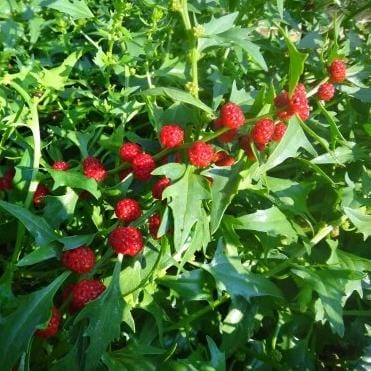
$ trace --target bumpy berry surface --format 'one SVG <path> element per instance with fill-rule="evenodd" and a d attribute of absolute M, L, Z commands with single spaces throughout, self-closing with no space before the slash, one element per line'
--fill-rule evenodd
<path fill-rule="evenodd" d="M 140 205 L 136 200 L 129 198 L 125 198 L 120 200 L 116 203 L 115 209 L 115 213 L 118 219 L 124 222 L 129 223 L 135 220 L 141 216 L 142 212 L 141 206 Z"/>
<path fill-rule="evenodd" d="M 191 163 L 195 166 L 200 167 L 205 167 L 209 166 L 212 162 L 213 161 L 214 153 L 212 146 L 202 141 L 195 141 L 189 149 L 188 152 L 189 159 Z"/>
<path fill-rule="evenodd" d="M 328 101 L 332 99 L 335 93 L 335 88 L 333 84 L 329 83 L 324 83 L 320 85 L 318 90 L 317 95 L 319 99 L 324 101 Z"/>
<path fill-rule="evenodd" d="M 342 60 L 336 59 L 330 64 L 329 71 L 331 81 L 334 82 L 339 83 L 343 82 L 346 78 L 346 67 L 345 63 Z"/>
<path fill-rule="evenodd" d="M 221 142 L 226 143 L 232 142 L 236 137 L 237 133 L 237 129 L 231 129 L 226 132 L 220 135 L 219 135 L 217 139 Z M 214 121 L 213 127 L 215 131 L 223 127 L 225 127 L 225 125 L 223 125 L 223 121 L 219 118 Z"/>
<path fill-rule="evenodd" d="M 70 169 L 70 164 L 64 161 L 57 161 L 53 163 L 52 168 L 55 170 L 62 171 L 66 171 Z"/>
<path fill-rule="evenodd" d="M 134 159 L 132 163 L 132 167 L 135 178 L 139 180 L 144 181 L 149 180 L 151 176 L 151 172 L 156 168 L 156 165 L 154 160 L 151 155 L 144 153 L 137 155 Z"/>
<path fill-rule="evenodd" d="M 223 124 L 223 126 L 226 126 L 232 129 L 237 129 L 243 125 L 245 121 L 245 117 L 240 107 L 232 102 L 227 102 L 229 103 L 224 104 L 221 109 L 220 112 L 220 118 Z"/>
<path fill-rule="evenodd" d="M 171 180 L 169 178 L 165 177 L 164 177 L 160 179 L 155 183 L 153 184 L 152 189 L 152 194 L 155 199 L 163 200 L 162 199 L 162 194 L 165 188 L 169 186 L 171 184 Z"/>
<path fill-rule="evenodd" d="M 37 206 L 40 205 L 44 204 L 44 199 L 42 199 L 50 193 L 48 188 L 44 185 L 40 183 L 39 183 L 35 192 L 33 196 L 33 204 Z"/>
<path fill-rule="evenodd" d="M 114 251 L 118 254 L 120 253 L 126 255 L 133 256 L 137 254 L 142 250 L 144 246 L 141 232 L 137 228 L 133 227 L 116 227 L 111 233 L 109 237 L 109 243 L 112 247 Z"/>
<path fill-rule="evenodd" d="M 70 250 L 63 252 L 62 257 L 62 262 L 65 267 L 79 274 L 87 273 L 91 271 L 95 264 L 96 259 L 93 251 L 89 247 L 85 246 L 80 246 L 80 247 Z"/>
<path fill-rule="evenodd" d="M 106 170 L 100 160 L 94 157 L 88 157 L 84 159 L 83 164 L 83 171 L 85 176 L 92 178 L 99 182 L 104 180 L 107 176 L 108 175 Z"/>
<path fill-rule="evenodd" d="M 300 118 L 304 121 L 308 119 L 309 118 L 310 110 L 305 88 L 303 84 L 298 84 L 294 91 L 289 104 L 290 110 L 293 114 L 296 113 L 298 114 Z"/>
<path fill-rule="evenodd" d="M 271 139 L 274 141 L 279 142 L 283 137 L 287 129 L 287 125 L 282 122 L 280 122 L 275 125 L 275 126 L 273 135 Z"/>
<path fill-rule="evenodd" d="M 52 310 L 52 314 L 48 324 L 47 328 L 46 328 L 42 330 L 37 330 L 35 334 L 37 336 L 45 339 L 50 337 L 55 336 L 58 331 L 60 322 L 61 315 L 59 311 L 56 307 L 53 306 Z"/>
<path fill-rule="evenodd" d="M 286 91 L 282 91 L 280 94 L 275 97 L 274 102 L 274 103 L 277 108 L 281 108 L 286 107 L 289 103 L 289 99 L 288 94 Z"/>
<path fill-rule="evenodd" d="M 72 290 L 72 294 L 71 305 L 74 310 L 79 310 L 83 308 L 87 303 L 95 299 L 101 295 L 106 288 L 104 284 L 98 280 L 82 280 L 75 285 Z"/>
<path fill-rule="evenodd" d="M 224 151 L 217 151 L 219 152 L 215 153 L 213 161 L 214 161 L 215 165 L 220 166 L 232 166 L 235 162 L 235 158 L 229 155 Z"/>
<path fill-rule="evenodd" d="M 262 119 L 258 121 L 257 121 L 252 131 L 251 135 L 254 142 L 257 145 L 265 146 L 271 139 L 273 135 L 275 127 L 274 123 L 272 120 L 268 119 Z"/>
<path fill-rule="evenodd" d="M 151 235 L 153 239 L 158 239 L 157 234 L 161 223 L 161 219 L 160 214 L 156 213 L 150 217 L 148 222 L 149 226 L 149 230 Z"/>
<path fill-rule="evenodd" d="M 125 143 L 120 147 L 119 154 L 122 160 L 131 163 L 137 155 L 141 154 L 143 152 L 142 148 L 139 144 L 128 142 L 129 143 Z"/>
<path fill-rule="evenodd" d="M 184 142 L 184 130 L 178 125 L 174 124 L 170 124 L 162 127 L 160 133 L 160 141 L 162 146 L 166 148 L 174 148 L 180 145 Z"/>

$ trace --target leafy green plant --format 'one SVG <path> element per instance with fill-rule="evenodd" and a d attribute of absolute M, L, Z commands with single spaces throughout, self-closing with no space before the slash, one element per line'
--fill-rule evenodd
<path fill-rule="evenodd" d="M 369 2 L 231 1 L 175 0 L 171 1 L 9 0 L 0 3 L 0 267 L 0 362 L 2 370 L 100 370 L 214 370 L 369 369 L 370 259 L 371 209 L 369 47 Z"/>

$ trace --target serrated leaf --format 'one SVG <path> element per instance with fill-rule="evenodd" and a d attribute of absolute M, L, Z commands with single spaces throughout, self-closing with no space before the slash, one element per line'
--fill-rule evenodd
<path fill-rule="evenodd" d="M 28 210 L 20 206 L 3 201 L 0 200 L 0 207 L 1 207 L 20 221 L 30 233 L 34 236 L 36 244 L 41 246 L 45 246 L 50 243 L 58 239 L 58 236 L 44 218 L 41 217 L 34 214 Z"/>
<path fill-rule="evenodd" d="M 168 199 L 168 204 L 172 211 L 174 223 L 174 239 L 175 249 L 177 250 L 181 249 L 189 234 L 193 226 L 199 218 L 201 211 L 202 201 L 210 197 L 205 185 L 205 179 L 199 175 L 195 174 L 193 167 L 188 167 L 184 175 L 180 180 L 166 188 L 163 193 L 163 199 Z"/>
<path fill-rule="evenodd" d="M 174 181 L 182 177 L 187 167 L 183 164 L 174 163 L 170 163 L 158 167 L 150 174 L 155 175 L 162 175 L 167 177 Z"/>
<path fill-rule="evenodd" d="M 276 206 L 272 206 L 271 208 L 263 210 L 259 210 L 252 214 L 245 215 L 237 218 L 238 224 L 235 225 L 235 229 L 242 229 L 253 230 L 267 233 L 268 235 L 275 236 L 283 236 L 287 238 L 291 243 L 297 240 L 297 234 L 290 223 L 285 216 Z"/>
<path fill-rule="evenodd" d="M 94 17 L 93 13 L 92 13 L 84 0 L 44 0 L 41 2 L 41 6 L 45 6 L 49 8 L 54 9 L 71 16 L 74 19 L 81 19 Z"/>
<path fill-rule="evenodd" d="M 19 303 L 17 309 L 5 319 L 0 325 L 0 331 L 1 335 L 0 340 L 0 362 L 1 366 L 4 370 L 11 369 L 16 363 L 21 353 L 25 350 L 30 339 L 39 325 L 45 324 L 50 317 L 53 298 L 59 288 L 70 273 L 71 272 L 64 272 L 53 281 L 49 286 L 45 287 L 19 299 Z"/>
<path fill-rule="evenodd" d="M 181 102 L 189 104 L 194 106 L 210 114 L 214 114 L 213 110 L 205 104 L 200 100 L 194 97 L 189 93 L 179 89 L 162 87 L 148 89 L 142 92 L 141 95 L 148 96 L 166 96 L 176 102 Z"/>
<path fill-rule="evenodd" d="M 368 215 L 359 210 L 354 209 L 347 207 L 343 207 L 344 212 L 355 226 L 357 228 L 358 232 L 363 234 L 363 237 L 365 241 L 371 234 L 371 215 Z"/>
<path fill-rule="evenodd" d="M 87 177 L 81 173 L 69 170 L 70 171 L 61 171 L 50 169 L 48 171 L 52 177 L 54 181 L 53 189 L 57 189 L 59 187 L 66 186 L 72 188 L 76 188 L 85 190 L 92 194 L 96 199 L 100 199 L 101 193 L 98 189 L 98 183 L 93 179 Z"/>
<path fill-rule="evenodd" d="M 240 161 L 231 167 L 227 167 L 213 168 L 203 172 L 203 174 L 212 178 L 213 182 L 211 188 L 211 192 L 212 200 L 210 218 L 210 228 L 213 235 L 219 226 L 224 213 L 233 198 L 237 193 L 239 184 L 241 177 L 240 173 L 245 165 L 245 161 Z"/>
<path fill-rule="evenodd" d="M 243 266 L 239 257 L 236 256 L 232 257 L 227 256 L 224 251 L 224 245 L 221 238 L 220 239 L 213 259 L 210 264 L 206 264 L 202 265 L 202 268 L 209 272 L 215 279 L 219 291 L 225 291 L 233 297 L 237 297 L 241 296 L 246 299 L 259 296 L 267 296 L 282 297 L 280 290 L 270 281 L 266 278 L 260 275 L 247 271 Z"/>
<path fill-rule="evenodd" d="M 283 162 L 288 158 L 297 157 L 299 153 L 298 150 L 300 148 L 304 148 L 311 154 L 315 156 L 317 155 L 316 151 L 306 137 L 304 132 L 301 127 L 298 119 L 294 115 L 289 121 L 288 127 L 286 132 L 284 136 L 280 142 L 270 155 L 267 160 L 259 169 L 258 173 L 261 174 L 275 167 Z"/>
<path fill-rule="evenodd" d="M 40 82 L 44 87 L 57 90 L 63 90 L 66 83 L 73 68 L 76 63 L 82 55 L 82 51 L 77 51 L 79 52 L 74 52 L 69 55 L 60 66 L 48 70 L 44 69 L 40 79 Z"/>
<path fill-rule="evenodd" d="M 89 319 L 89 323 L 83 335 L 89 338 L 89 344 L 85 352 L 85 370 L 95 370 L 103 353 L 104 353 L 109 344 L 121 335 L 120 327 L 125 303 L 122 297 L 119 278 L 121 266 L 121 262 L 117 261 L 115 267 L 112 279 L 108 288 L 95 300 L 88 303 L 78 315 L 73 323 L 76 324 L 85 319 Z"/>

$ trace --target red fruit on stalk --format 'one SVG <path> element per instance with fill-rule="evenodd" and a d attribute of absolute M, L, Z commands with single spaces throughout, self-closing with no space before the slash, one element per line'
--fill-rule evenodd
<path fill-rule="evenodd" d="M 86 246 L 80 246 L 80 247 L 70 250 L 63 252 L 61 259 L 64 266 L 72 271 L 77 272 L 75 273 L 81 274 L 90 272 L 93 268 L 95 264 L 96 260 L 93 250 Z"/>
<path fill-rule="evenodd" d="M 240 107 L 232 102 L 228 102 L 221 107 L 220 114 L 220 118 L 223 124 L 223 126 L 227 126 L 231 129 L 237 129 L 242 126 L 245 122 L 245 117 Z"/>
<path fill-rule="evenodd" d="M 273 135 L 271 139 L 274 141 L 279 142 L 283 137 L 287 129 L 287 125 L 282 122 L 280 122 L 275 125 L 275 126 Z"/>
<path fill-rule="evenodd" d="M 162 194 L 165 188 L 166 188 L 171 184 L 171 180 L 168 178 L 166 177 L 164 177 L 160 179 L 155 183 L 154 184 L 152 188 L 152 194 L 155 199 L 162 200 Z"/>
<path fill-rule="evenodd" d="M 159 214 L 157 213 L 150 217 L 148 222 L 149 224 L 149 230 L 151 235 L 153 239 L 157 239 L 160 237 L 157 237 L 158 232 L 161 222 L 161 218 Z"/>
<path fill-rule="evenodd" d="M 274 122 L 270 119 L 262 119 L 258 121 L 255 124 L 254 128 L 252 129 L 251 136 L 253 141 L 257 146 L 261 147 L 267 145 L 268 143 L 271 139 L 273 135 L 275 127 Z"/>
<path fill-rule="evenodd" d="M 184 143 L 184 130 L 178 125 L 174 124 L 170 124 L 162 127 L 160 133 L 160 139 L 161 145 L 165 148 L 174 148 Z"/>
<path fill-rule="evenodd" d="M 319 99 L 325 101 L 330 101 L 333 97 L 335 93 L 335 88 L 333 84 L 329 83 L 324 83 L 319 86 L 317 94 L 318 98 Z"/>
<path fill-rule="evenodd" d="M 133 227 L 116 227 L 111 233 L 109 237 L 109 243 L 117 254 L 122 254 L 126 255 L 133 256 L 137 254 L 142 250 L 144 246 L 141 232 L 137 228 Z"/>
<path fill-rule="evenodd" d="M 339 83 L 343 82 L 346 78 L 346 65 L 343 61 L 339 59 L 335 59 L 331 64 L 329 67 L 329 72 L 331 81 L 334 82 Z"/>
<path fill-rule="evenodd" d="M 116 203 L 115 209 L 115 213 L 118 219 L 124 222 L 129 223 L 137 219 L 141 216 L 142 212 L 141 206 L 139 204 L 136 200 L 129 198 L 125 198 L 120 200 Z"/>
<path fill-rule="evenodd" d="M 237 134 L 237 129 L 230 129 L 224 133 L 219 135 L 217 139 L 221 142 L 226 143 L 232 142 L 235 138 Z M 226 127 L 220 117 L 214 121 L 213 126 L 214 130 L 216 131 L 222 128 L 222 127 Z"/>
<path fill-rule="evenodd" d="M 53 163 L 52 167 L 54 170 L 61 171 L 66 171 L 70 169 L 70 164 L 64 161 L 57 161 Z"/>
<path fill-rule="evenodd" d="M 212 163 L 214 155 L 214 151 L 211 145 L 208 144 L 202 141 L 195 141 L 189 149 L 188 152 L 189 159 L 191 163 L 195 166 L 200 167 L 206 167 L 210 165 Z"/>
<path fill-rule="evenodd" d="M 213 161 L 218 166 L 232 166 L 235 162 L 235 158 L 229 155 L 224 151 L 217 151 L 219 152 L 215 153 Z"/>
<path fill-rule="evenodd" d="M 72 294 L 71 305 L 74 310 L 79 310 L 83 308 L 87 303 L 99 297 L 103 292 L 106 288 L 102 282 L 98 280 L 82 280 L 74 285 L 72 289 Z"/>
<path fill-rule="evenodd" d="M 35 335 L 38 337 L 46 339 L 50 337 L 55 336 L 58 331 L 61 317 L 59 310 L 55 307 L 53 305 L 52 310 L 52 314 L 47 327 L 44 329 L 35 331 Z"/>
<path fill-rule="evenodd" d="M 138 180 L 145 181 L 150 179 L 151 175 L 151 173 L 156 167 L 155 161 L 151 155 L 144 153 L 137 155 L 134 159 L 132 163 L 132 168 L 134 175 Z"/>
<path fill-rule="evenodd" d="M 119 154 L 122 160 L 131 163 L 137 155 L 138 155 L 144 152 L 142 148 L 139 144 L 128 142 L 129 143 L 125 143 L 120 147 Z"/>
<path fill-rule="evenodd" d="M 85 176 L 95 179 L 98 182 L 102 181 L 107 177 L 108 173 L 99 159 L 94 157 L 88 157 L 84 159 L 83 164 L 83 171 Z"/>
<path fill-rule="evenodd" d="M 43 204 L 44 204 L 44 199 L 42 199 L 50 193 L 50 192 L 48 188 L 44 185 L 40 183 L 39 183 L 37 187 L 33 196 L 33 203 L 35 206 L 39 206 Z"/>

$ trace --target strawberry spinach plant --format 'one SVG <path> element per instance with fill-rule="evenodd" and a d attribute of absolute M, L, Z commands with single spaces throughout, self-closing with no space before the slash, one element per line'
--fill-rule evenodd
<path fill-rule="evenodd" d="M 370 22 L 369 1 L 339 1 L 137 0 L 8 0 L 0 3 L 0 370 L 366 370 L 371 368 L 370 285 L 371 197 L 370 38 L 367 26 Z"/>

